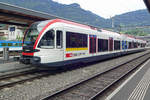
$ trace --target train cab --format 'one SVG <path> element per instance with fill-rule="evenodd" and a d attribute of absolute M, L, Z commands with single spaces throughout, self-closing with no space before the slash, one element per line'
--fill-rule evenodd
<path fill-rule="evenodd" d="M 42 21 L 44 22 L 39 22 L 32 24 L 28 30 L 26 32 L 23 41 L 23 49 L 22 56 L 20 60 L 22 62 L 28 64 L 34 64 L 50 62 L 61 61 L 63 60 L 64 49 L 63 48 L 63 29 L 61 28 L 53 27 L 49 27 L 49 25 L 48 25 L 50 21 Z"/>

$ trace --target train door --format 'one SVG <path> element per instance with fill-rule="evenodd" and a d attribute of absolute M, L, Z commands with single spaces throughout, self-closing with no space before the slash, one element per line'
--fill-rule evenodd
<path fill-rule="evenodd" d="M 113 38 L 110 37 L 109 40 L 109 51 L 113 51 L 113 46 L 114 48 L 113 43 Z"/>
<path fill-rule="evenodd" d="M 128 43 L 129 42 L 125 41 L 125 47 L 126 51 L 128 48 Z"/>
<path fill-rule="evenodd" d="M 56 59 L 56 61 L 60 61 L 64 60 L 64 52 L 63 39 L 63 29 L 57 28 L 55 28 L 56 35 L 55 40 L 56 40 L 55 43 L 56 47 L 55 45 L 55 52 L 54 50 L 55 54 L 54 59 Z"/>
<path fill-rule="evenodd" d="M 122 50 L 126 50 L 127 48 L 127 41 L 123 40 L 122 41 Z"/>
<path fill-rule="evenodd" d="M 125 50 L 125 42 L 126 41 L 122 40 L 122 50 Z"/>
<path fill-rule="evenodd" d="M 62 29 L 55 28 L 57 29 L 52 29 L 46 32 L 41 39 L 39 45 L 40 52 L 39 56 L 41 57 L 41 63 L 48 63 L 62 61 L 64 59 L 64 55 L 63 42 L 63 33 Z"/>
<path fill-rule="evenodd" d="M 96 39 L 97 39 L 96 35 L 89 35 L 89 53 L 93 53 L 91 54 L 96 53 Z"/>

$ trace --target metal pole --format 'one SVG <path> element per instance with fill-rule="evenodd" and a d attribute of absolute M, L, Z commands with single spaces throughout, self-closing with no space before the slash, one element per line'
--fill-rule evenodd
<path fill-rule="evenodd" d="M 4 47 L 3 50 L 3 57 L 5 61 L 8 61 L 9 59 L 9 48 L 8 47 Z"/>

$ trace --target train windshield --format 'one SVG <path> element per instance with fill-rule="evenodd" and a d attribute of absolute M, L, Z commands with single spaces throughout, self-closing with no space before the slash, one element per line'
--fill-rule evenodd
<path fill-rule="evenodd" d="M 27 31 L 23 42 L 23 46 L 33 46 L 37 38 L 39 33 L 42 28 L 38 28 L 38 23 L 35 23 L 31 25 L 31 26 Z"/>

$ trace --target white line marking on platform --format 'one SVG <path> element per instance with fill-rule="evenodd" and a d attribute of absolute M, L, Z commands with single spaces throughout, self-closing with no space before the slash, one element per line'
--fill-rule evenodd
<path fill-rule="evenodd" d="M 150 76 L 149 72 L 150 74 L 150 69 L 148 69 L 146 73 L 144 75 L 141 80 L 133 91 L 130 95 L 131 96 L 127 99 L 130 100 L 143 100 L 145 96 L 147 90 L 150 84 Z"/>
<path fill-rule="evenodd" d="M 127 83 L 128 82 L 141 70 L 144 66 L 150 62 L 150 60 L 149 60 L 145 63 L 134 73 L 126 80 L 124 80 L 126 81 L 122 84 L 113 92 L 105 99 L 108 100 L 109 100 L 116 94 L 123 88 L 123 85 L 124 87 Z"/>

